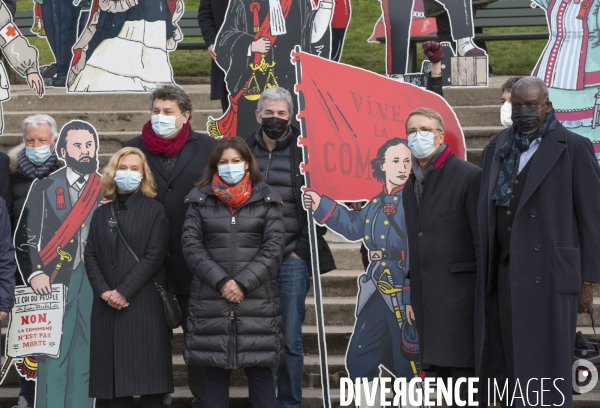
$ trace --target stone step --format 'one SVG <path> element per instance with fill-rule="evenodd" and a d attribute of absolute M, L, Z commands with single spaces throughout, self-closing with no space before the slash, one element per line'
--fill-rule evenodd
<path fill-rule="evenodd" d="M 360 253 L 360 243 L 329 243 L 329 246 L 333 254 L 336 264 L 338 270 L 357 270 L 362 268 L 362 257 Z M 321 276 L 327 276 L 327 274 Z"/>
<path fill-rule="evenodd" d="M 323 312 L 326 326 L 350 326 L 354 324 L 355 320 L 356 296 L 349 296 L 345 297 L 323 297 Z M 316 323 L 315 301 L 314 297 L 307 297 L 306 302 L 306 313 L 305 324 L 310 325 L 315 325 Z"/>
<path fill-rule="evenodd" d="M 353 330 L 353 326 L 326 326 L 325 330 L 328 355 L 345 355 L 350 337 Z M 303 329 L 303 346 L 305 354 L 310 355 L 318 355 L 319 351 L 317 331 L 316 326 L 304 324 Z M 172 349 L 174 354 L 181 355 L 184 347 L 184 339 L 181 327 L 174 331 L 172 343 Z"/>
<path fill-rule="evenodd" d="M 151 107 L 150 93 L 131 93 L 127 94 L 109 93 L 92 93 L 88 94 L 68 93 L 63 89 L 47 89 L 43 98 L 39 98 L 27 86 L 11 86 L 11 99 L 3 103 L 4 112 L 31 111 L 38 113 L 46 113 L 50 111 L 80 111 L 111 110 L 117 112 L 135 110 L 145 110 L 149 115 Z M 210 85 L 187 85 L 183 88 L 189 96 L 195 109 L 221 109 L 220 101 L 210 101 Z"/>
<path fill-rule="evenodd" d="M 335 270 L 322 275 L 321 276 L 321 283 L 322 293 L 324 297 L 356 297 L 358 290 L 357 278 L 365 272 L 362 270 Z M 312 283 L 308 294 L 309 298 L 314 296 L 314 286 Z M 334 257 L 338 258 L 334 252 Z"/>
<path fill-rule="evenodd" d="M 133 132 L 140 132 L 144 124 L 150 120 L 150 110 L 84 110 L 82 111 L 49 111 L 45 112 L 56 120 L 59 129 L 68 121 L 77 119 L 86 121 L 94 125 L 98 132 L 120 132 L 124 131 Z M 4 131 L 8 133 L 20 133 L 21 123 L 26 116 L 40 112 L 30 111 L 17 112 L 4 110 Z M 208 116 L 221 116 L 221 110 L 201 109 L 195 109 L 192 113 L 192 117 L 191 122 L 192 128 L 205 129 Z"/>
<path fill-rule="evenodd" d="M 496 105 L 478 105 L 474 106 L 453 106 L 453 109 L 458 119 L 461 126 L 477 127 L 498 126 L 500 119 L 500 108 Z"/>

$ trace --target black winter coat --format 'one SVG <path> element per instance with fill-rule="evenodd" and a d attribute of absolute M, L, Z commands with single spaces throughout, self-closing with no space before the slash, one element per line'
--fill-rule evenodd
<path fill-rule="evenodd" d="M 553 386 L 548 386 L 544 398 L 545 404 L 553 404 L 568 408 L 573 406 L 571 380 L 578 306 L 583 281 L 600 282 L 600 228 L 600 169 L 590 140 L 568 130 L 558 122 L 555 129 L 544 136 L 532 160 L 511 229 L 510 254 L 511 295 L 515 377 L 519 381 L 526 395 L 525 385 L 530 378 L 565 379 L 554 384 L 560 391 Z M 481 242 L 480 265 L 477 286 L 475 326 L 476 370 L 483 376 L 487 367 L 494 366 L 498 358 L 504 359 L 502 353 L 488 352 L 499 339 L 494 336 L 487 336 L 499 322 L 488 315 L 492 293 L 488 291 L 494 260 L 498 256 L 493 249 L 496 232 L 496 207 L 491 199 L 498 177 L 501 160 L 494 160 L 495 152 L 512 137 L 510 127 L 493 138 L 484 150 L 481 163 L 483 170 L 478 212 Z M 522 407 L 524 400 L 516 398 L 514 407 Z M 532 402 L 536 397 L 529 387 Z"/>
<path fill-rule="evenodd" d="M 207 47 L 214 45 L 217 34 L 224 21 L 226 12 L 229 2 L 221 0 L 201 0 L 198 12 L 198 22 L 202 35 Z M 211 81 L 211 93 L 210 100 L 216 100 L 226 98 L 228 95 L 225 82 L 225 73 L 213 60 L 211 63 L 210 75 Z"/>
<path fill-rule="evenodd" d="M 280 204 L 281 196 L 262 181 L 254 186 L 251 197 L 232 215 L 230 208 L 215 196 L 210 185 L 194 189 L 185 200 L 191 204 L 188 209 L 182 237 L 183 251 L 189 266 L 194 275 L 190 291 L 189 316 L 187 322 L 188 332 L 185 339 L 184 357 L 187 364 L 200 365 L 230 369 L 259 366 L 266 367 L 276 367 L 282 363 L 285 356 L 281 304 L 276 277 L 282 259 L 284 244 L 284 229 Z M 246 290 L 245 299 L 239 304 L 232 304 L 222 297 L 216 285 L 225 278 L 235 278 Z"/>
<path fill-rule="evenodd" d="M 167 287 L 177 294 L 188 294 L 190 290 L 190 285 L 192 278 L 192 274 L 188 268 L 181 249 L 181 236 L 187 205 L 184 201 L 186 196 L 194 186 L 194 184 L 202 178 L 203 171 L 207 163 L 216 140 L 207 135 L 190 130 L 189 138 L 179 154 L 173 172 L 169 175 L 161 155 L 152 154 L 145 149 L 140 136 L 128 141 L 124 145 L 138 148 L 143 151 L 147 158 L 157 186 L 157 195 L 155 199 L 163 204 L 167 215 L 169 230 L 169 247 L 165 259 L 167 271 Z"/>
<path fill-rule="evenodd" d="M 474 367 L 473 338 L 474 304 L 479 236 L 477 221 L 477 206 L 481 177 L 481 169 L 452 155 L 443 163 L 429 172 L 426 178 L 420 207 L 417 206 L 414 190 L 415 176 L 411 174 L 404 187 L 403 204 L 405 209 L 409 250 L 409 273 L 411 281 L 411 302 L 414 312 L 419 341 L 420 356 L 424 369 L 428 366 L 451 367 Z"/>
<path fill-rule="evenodd" d="M 271 179 L 270 171 L 272 167 L 277 168 L 276 186 L 271 186 L 277 189 L 282 195 L 287 195 L 289 200 L 295 200 L 296 207 L 295 214 L 298 218 L 297 223 L 293 223 L 297 229 L 291 238 L 286 226 L 286 241 L 295 240 L 295 244 L 292 249 L 299 257 L 308 263 L 309 271 L 311 266 L 311 257 L 307 213 L 302 204 L 302 188 L 304 184 L 304 177 L 300 171 L 300 165 L 303 161 L 303 151 L 297 144 L 300 133 L 299 129 L 292 125 L 289 161 L 290 174 L 289 181 L 284 179 L 285 174 L 283 170 L 285 164 L 268 162 L 264 170 L 261 166 L 261 171 L 266 179 Z M 336 269 L 334 258 L 324 236 L 328 228 L 317 226 L 317 237 L 320 274 Z M 269 153 L 257 141 L 257 137 L 260 137 L 260 129 L 245 139 L 260 165 L 260 157 L 266 154 L 269 158 Z"/>
<path fill-rule="evenodd" d="M 107 399 L 118 397 L 173 392 L 172 362 L 170 332 L 166 323 L 162 300 L 151 278 L 161 285 L 166 283 L 164 260 L 168 242 L 166 213 L 160 203 L 139 193 L 133 193 L 125 203 L 126 210 L 119 210 L 118 203 L 114 201 L 103 205 L 95 211 L 90 226 L 88 241 L 84 251 L 86 271 L 94 293 L 91 318 L 90 365 L 90 397 Z M 129 301 L 129 306 L 121 310 L 113 309 L 100 297 L 102 293 L 115 289 Z M 121 233 L 140 261 L 138 263 L 119 237 L 116 228 L 109 228 L 108 221 L 112 218 L 111 205 L 114 210 Z"/>
<path fill-rule="evenodd" d="M 0 196 L 4 199 L 6 208 L 7 208 L 9 215 L 9 219 L 11 218 L 13 203 L 13 199 L 11 185 L 10 158 L 4 153 L 0 151 Z"/>

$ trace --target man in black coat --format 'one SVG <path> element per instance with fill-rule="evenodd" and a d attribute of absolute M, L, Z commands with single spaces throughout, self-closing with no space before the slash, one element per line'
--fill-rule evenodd
<path fill-rule="evenodd" d="M 214 46 L 217 34 L 224 21 L 227 8 L 228 2 L 220 0 L 201 0 L 198 12 L 198 23 L 204 40 L 208 48 L 208 51 L 212 61 L 211 62 L 210 76 L 211 80 L 211 100 L 220 100 L 223 112 L 225 112 L 229 106 L 228 95 L 225 82 L 225 74 L 216 63 L 216 54 L 214 50 Z"/>
<path fill-rule="evenodd" d="M 12 238 L 10 222 L 10 215 L 6 207 L 4 200 L 0 196 L 0 321 L 4 320 L 10 312 L 14 304 L 14 297 L 16 264 L 14 254 L 14 249 L 12 243 Z"/>
<path fill-rule="evenodd" d="M 291 124 L 293 113 L 293 102 L 290 94 L 285 88 L 276 87 L 263 91 L 257 105 L 256 118 L 261 127 L 246 139 L 268 184 L 279 192 L 283 199 L 282 211 L 284 216 L 285 234 L 285 244 L 284 259 L 277 276 L 281 296 L 284 321 L 284 334 L 286 345 L 286 362 L 278 369 L 278 407 L 301 407 L 303 370 L 302 326 L 304 322 L 306 295 L 310 286 L 310 277 L 309 268 L 311 256 L 308 231 L 307 214 L 302 205 L 302 187 L 305 181 L 299 167 L 302 160 L 302 150 L 297 143 L 300 133 L 298 129 Z M 321 273 L 335 269 L 335 263 L 330 250 L 324 238 L 325 228 L 320 228 L 318 234 L 319 257 Z"/>
<path fill-rule="evenodd" d="M 565 129 L 557 120 L 544 82 L 537 77 L 524 77 L 514 85 L 511 95 L 513 125 L 493 138 L 483 152 L 482 163 L 483 173 L 478 209 L 481 244 L 476 300 L 475 331 L 476 368 L 484 387 L 489 379 L 492 392 L 496 380 L 501 390 L 508 377 L 509 395 L 523 395 L 526 399 L 515 398 L 504 401 L 504 405 L 525 406 L 526 401 L 535 401 L 543 387 L 544 404 L 572 408 L 572 370 L 577 314 L 591 310 L 593 299 L 592 282 L 600 282 L 600 258 L 597 253 L 600 243 L 600 169 L 590 140 Z M 552 379 L 543 383 L 540 378 Z"/>
<path fill-rule="evenodd" d="M 216 141 L 207 135 L 195 132 L 191 128 L 189 122 L 193 109 L 189 96 L 179 86 L 167 85 L 155 90 L 152 95 L 153 104 L 151 120 L 145 124 L 141 135 L 125 143 L 124 146 L 136 147 L 142 150 L 146 156 L 157 185 L 157 200 L 163 204 L 169 221 L 169 246 L 165 260 L 167 273 L 167 286 L 176 294 L 183 313 L 183 321 L 187 321 L 189 296 L 192 275 L 183 256 L 181 241 L 182 231 L 187 205 L 183 200 L 201 178 L 212 149 Z M 204 369 L 200 366 L 188 366 L 188 383 L 194 397 L 192 407 L 203 407 Z M 187 333 L 185 322 L 182 329 Z"/>
<path fill-rule="evenodd" d="M 479 237 L 477 222 L 477 206 L 481 176 L 481 169 L 455 156 L 444 142 L 444 121 L 437 112 L 427 108 L 419 108 L 408 115 L 406 125 L 409 147 L 413 155 L 412 172 L 405 186 L 403 201 L 406 217 L 409 252 L 409 273 L 411 281 L 411 298 L 418 335 L 421 360 L 421 369 L 435 372 L 437 377 L 446 378 L 472 377 L 474 373 L 473 333 L 474 317 L 474 303 Z"/>
<path fill-rule="evenodd" d="M 13 200 L 12 195 L 11 178 L 10 165 L 10 161 L 9 156 L 2 152 L 0 152 L 0 195 L 4 200 L 10 215 L 12 212 L 12 202 Z"/>

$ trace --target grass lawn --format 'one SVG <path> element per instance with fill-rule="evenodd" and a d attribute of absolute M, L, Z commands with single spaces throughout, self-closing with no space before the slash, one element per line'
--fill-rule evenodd
<path fill-rule="evenodd" d="M 341 62 L 364 68 L 381 74 L 385 74 L 385 45 L 367 43 L 367 39 L 371 34 L 375 23 L 381 14 L 380 2 L 374 0 L 351 0 L 352 10 L 352 17 L 348 31 Z M 490 60 L 495 75 L 526 75 L 530 74 L 546 43 L 545 39 L 531 41 L 493 41 L 487 43 Z M 170 53 L 172 67 L 176 76 L 209 76 L 210 60 L 205 50 L 199 50 L 193 51 L 183 50 Z M 30 42 L 40 50 L 40 65 L 46 65 L 54 60 L 46 41 L 38 38 L 29 38 Z M 513 31 L 544 31 L 544 27 L 532 27 L 530 28 L 516 28 L 486 29 L 485 32 Z M 33 8 L 33 0 L 17 0 L 17 10 L 29 10 Z M 198 10 L 199 0 L 185 0 L 186 10 Z M 424 57 L 420 45 L 418 51 L 418 60 L 419 66 Z M 194 41 L 193 37 L 183 41 Z"/>

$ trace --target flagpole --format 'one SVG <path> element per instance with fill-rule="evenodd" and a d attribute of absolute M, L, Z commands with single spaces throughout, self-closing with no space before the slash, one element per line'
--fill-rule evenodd
<path fill-rule="evenodd" d="M 308 228 L 311 253 L 311 262 L 315 303 L 316 321 L 319 350 L 319 356 L 324 408 L 330 408 L 331 404 L 328 369 L 327 358 L 327 352 L 324 317 L 318 253 L 318 247 L 316 229 L 316 225 L 312 209 L 308 209 Z M 299 60 L 295 60 L 296 79 L 296 83 L 300 83 L 301 77 L 301 65 Z M 298 92 L 298 110 L 302 111 L 305 109 L 303 96 Z M 305 119 L 303 116 L 300 120 L 301 133 L 302 137 L 306 137 L 306 130 Z M 302 146 L 303 156 L 303 163 L 308 164 L 308 153 L 306 145 Z M 310 189 L 310 176 L 308 172 L 305 173 L 305 186 Z M 294 52 L 301 52 L 300 46 L 294 46 Z"/>

